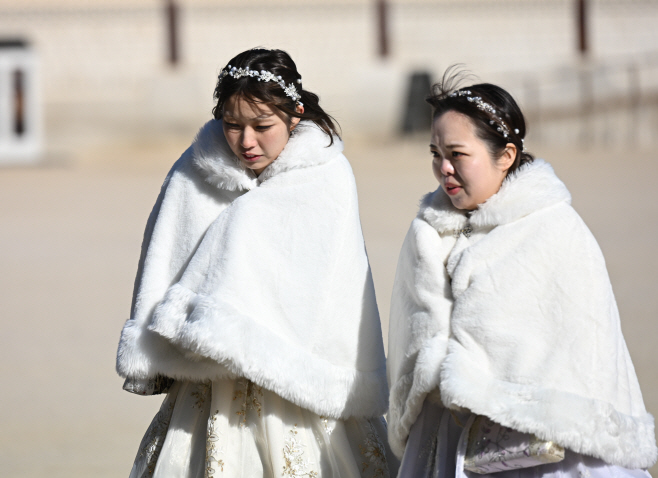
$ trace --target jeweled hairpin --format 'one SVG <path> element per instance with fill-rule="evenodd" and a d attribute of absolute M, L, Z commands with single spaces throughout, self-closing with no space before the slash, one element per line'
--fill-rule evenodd
<path fill-rule="evenodd" d="M 501 117 L 497 115 L 496 109 L 490 104 L 483 101 L 481 97 L 477 96 L 471 96 L 472 92 L 469 90 L 458 90 L 453 92 L 448 96 L 453 97 L 466 97 L 468 102 L 475 103 L 476 107 L 490 116 L 489 125 L 496 126 L 496 130 L 502 134 L 504 138 L 508 138 L 510 135 L 510 131 L 508 127 Z"/>
<path fill-rule="evenodd" d="M 526 151 L 525 147 L 524 138 L 521 138 L 522 148 L 522 152 L 524 152 Z M 519 135 L 520 132 L 519 129 L 515 128 L 514 131 L 516 135 Z"/>
<path fill-rule="evenodd" d="M 264 70 L 259 71 L 255 70 L 251 70 L 248 66 L 244 68 L 239 68 L 228 65 L 227 68 L 221 70 L 218 80 L 220 84 L 224 77 L 229 76 L 235 79 L 246 77 L 258 78 L 258 81 L 268 82 L 272 81 L 276 83 L 283 89 L 284 93 L 299 105 L 303 107 L 303 103 L 300 101 L 301 96 L 297 91 L 295 86 L 291 83 L 286 86 L 285 82 L 281 76 L 275 76 L 272 72 Z M 297 79 L 297 83 L 301 85 L 301 79 Z"/>

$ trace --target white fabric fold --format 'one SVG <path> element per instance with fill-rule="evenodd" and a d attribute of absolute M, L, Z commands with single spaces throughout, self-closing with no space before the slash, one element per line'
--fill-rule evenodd
<path fill-rule="evenodd" d="M 196 209 L 181 211 L 177 201 L 190 201 L 179 193 L 168 202 L 169 210 L 160 209 L 137 291 L 138 298 L 148 294 L 148 304 L 138 299 L 138 305 L 123 330 L 117 365 L 120 375 L 144 378 L 160 374 L 179 379 L 203 380 L 233 375 L 243 376 L 302 407 L 328 417 L 379 416 L 388 409 L 384 351 L 372 279 L 361 232 L 355 182 L 338 137 L 330 147 L 328 136 L 312 123 L 301 122 L 280 156 L 255 180 L 226 149 L 219 122 L 210 122 L 198 135 L 190 158 L 181 161 L 201 179 L 192 183 L 203 191 L 183 190 L 183 194 L 228 198 L 214 202 L 210 219 L 194 225 L 195 235 L 183 257 L 152 283 L 145 281 L 149 268 L 161 269 L 181 235 L 187 233 L 175 224 L 182 216 L 195 223 Z M 163 232 L 171 238 L 156 237 L 159 223 L 173 224 Z M 175 182 L 176 171 L 165 190 L 163 207 Z M 207 193 L 206 186 L 213 185 L 217 192 Z"/>
<path fill-rule="evenodd" d="M 401 454 L 411 427 L 420 412 L 426 395 L 439 393 L 445 407 L 469 409 L 506 426 L 556 442 L 576 452 L 598 457 L 609 463 L 630 468 L 650 467 L 657 459 L 653 417 L 646 412 L 636 375 L 621 331 L 619 315 L 601 251 L 585 224 L 570 205 L 569 192 L 547 163 L 537 159 L 508 177 L 499 192 L 468 216 L 453 207 L 441 188 L 426 197 L 407 235 L 400 256 L 393 293 L 389 331 L 388 377 L 391 389 L 389 436 L 394 453 Z M 473 228 L 472 238 L 454 235 L 468 222 Z"/>

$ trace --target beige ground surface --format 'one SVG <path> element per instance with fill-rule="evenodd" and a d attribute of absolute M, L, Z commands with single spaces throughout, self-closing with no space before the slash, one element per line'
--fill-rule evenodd
<path fill-rule="evenodd" d="M 126 477 L 142 436 L 161 399 L 138 397 L 121 391 L 122 380 L 114 373 L 114 353 L 120 330 L 128 312 L 143 226 L 167 169 L 189 140 L 173 139 L 155 144 L 128 145 L 100 150 L 81 150 L 77 157 L 53 157 L 44 167 L 0 169 L 0 368 L 2 379 L 0 415 L 0 477 L 103 478 Z M 574 204 L 599 240 L 605 255 L 623 318 L 623 327 L 639 376 L 648 410 L 658 413 L 658 351 L 655 344 L 658 337 L 658 255 L 655 250 L 658 227 L 658 162 L 655 153 L 623 150 L 594 153 L 540 150 L 541 155 L 549 158 L 574 195 Z M 363 224 L 383 318 L 385 323 L 398 250 L 421 194 L 436 187 L 429 169 L 426 139 L 403 142 L 348 143 L 346 154 L 352 161 L 358 181 Z"/>

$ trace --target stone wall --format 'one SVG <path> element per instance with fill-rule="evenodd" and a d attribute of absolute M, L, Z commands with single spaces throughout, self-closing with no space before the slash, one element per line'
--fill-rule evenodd
<path fill-rule="evenodd" d="M 390 54 L 386 59 L 378 57 L 376 2 L 365 0 L 284 1 L 244 0 L 178 0 L 180 62 L 174 66 L 168 64 L 165 1 L 67 0 L 53 4 L 44 0 L 0 1 L 0 30 L 4 37 L 26 39 L 37 51 L 47 134 L 71 124 L 87 136 L 103 139 L 103 128 L 110 128 L 113 135 L 193 129 L 211 114 L 214 80 L 219 70 L 237 51 L 256 46 L 283 48 L 291 53 L 303 75 L 305 87 L 320 94 L 324 106 L 339 120 L 348 135 L 387 137 L 399 130 L 409 74 L 414 71 L 428 71 L 435 80 L 451 64 L 462 63 L 482 80 L 501 82 L 531 108 L 548 109 L 566 97 L 580 97 L 579 85 L 548 94 L 547 79 L 588 66 L 603 64 L 623 69 L 634 62 L 641 66 L 646 55 L 658 50 L 658 2 L 647 0 L 590 0 L 590 59 L 584 63 L 577 53 L 574 5 L 573 0 L 391 0 L 388 7 Z M 653 91 L 658 75 L 654 68 L 643 72 L 640 87 Z M 532 95 L 539 90 L 545 91 L 538 97 Z"/>

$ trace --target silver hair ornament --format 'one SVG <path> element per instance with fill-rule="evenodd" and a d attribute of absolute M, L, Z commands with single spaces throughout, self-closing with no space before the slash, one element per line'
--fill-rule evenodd
<path fill-rule="evenodd" d="M 288 84 L 287 87 L 281 76 L 275 76 L 272 72 L 264 70 L 259 71 L 250 69 L 248 66 L 244 68 L 239 68 L 229 65 L 221 71 L 218 78 L 220 84 L 224 77 L 229 76 L 235 79 L 246 77 L 258 78 L 258 81 L 268 82 L 272 81 L 276 83 L 283 89 L 284 93 L 299 105 L 303 107 L 303 103 L 300 101 L 301 97 L 293 83 Z M 298 84 L 301 84 L 301 78 L 296 80 Z"/>
<path fill-rule="evenodd" d="M 522 152 L 526 152 L 524 140 L 524 138 L 521 138 L 522 148 Z M 520 132 L 518 128 L 516 128 L 515 127 L 514 132 L 517 136 Z"/>
<path fill-rule="evenodd" d="M 500 116 L 498 116 L 495 108 L 490 104 L 482 100 L 482 98 L 478 96 L 471 96 L 472 92 L 469 90 L 458 90 L 453 92 L 448 96 L 453 97 L 466 97 L 467 101 L 475 104 L 477 108 L 486 113 L 491 117 L 489 122 L 491 126 L 496 126 L 496 130 L 502 134 L 504 138 L 508 138 L 510 135 L 510 131 L 507 125 Z"/>

